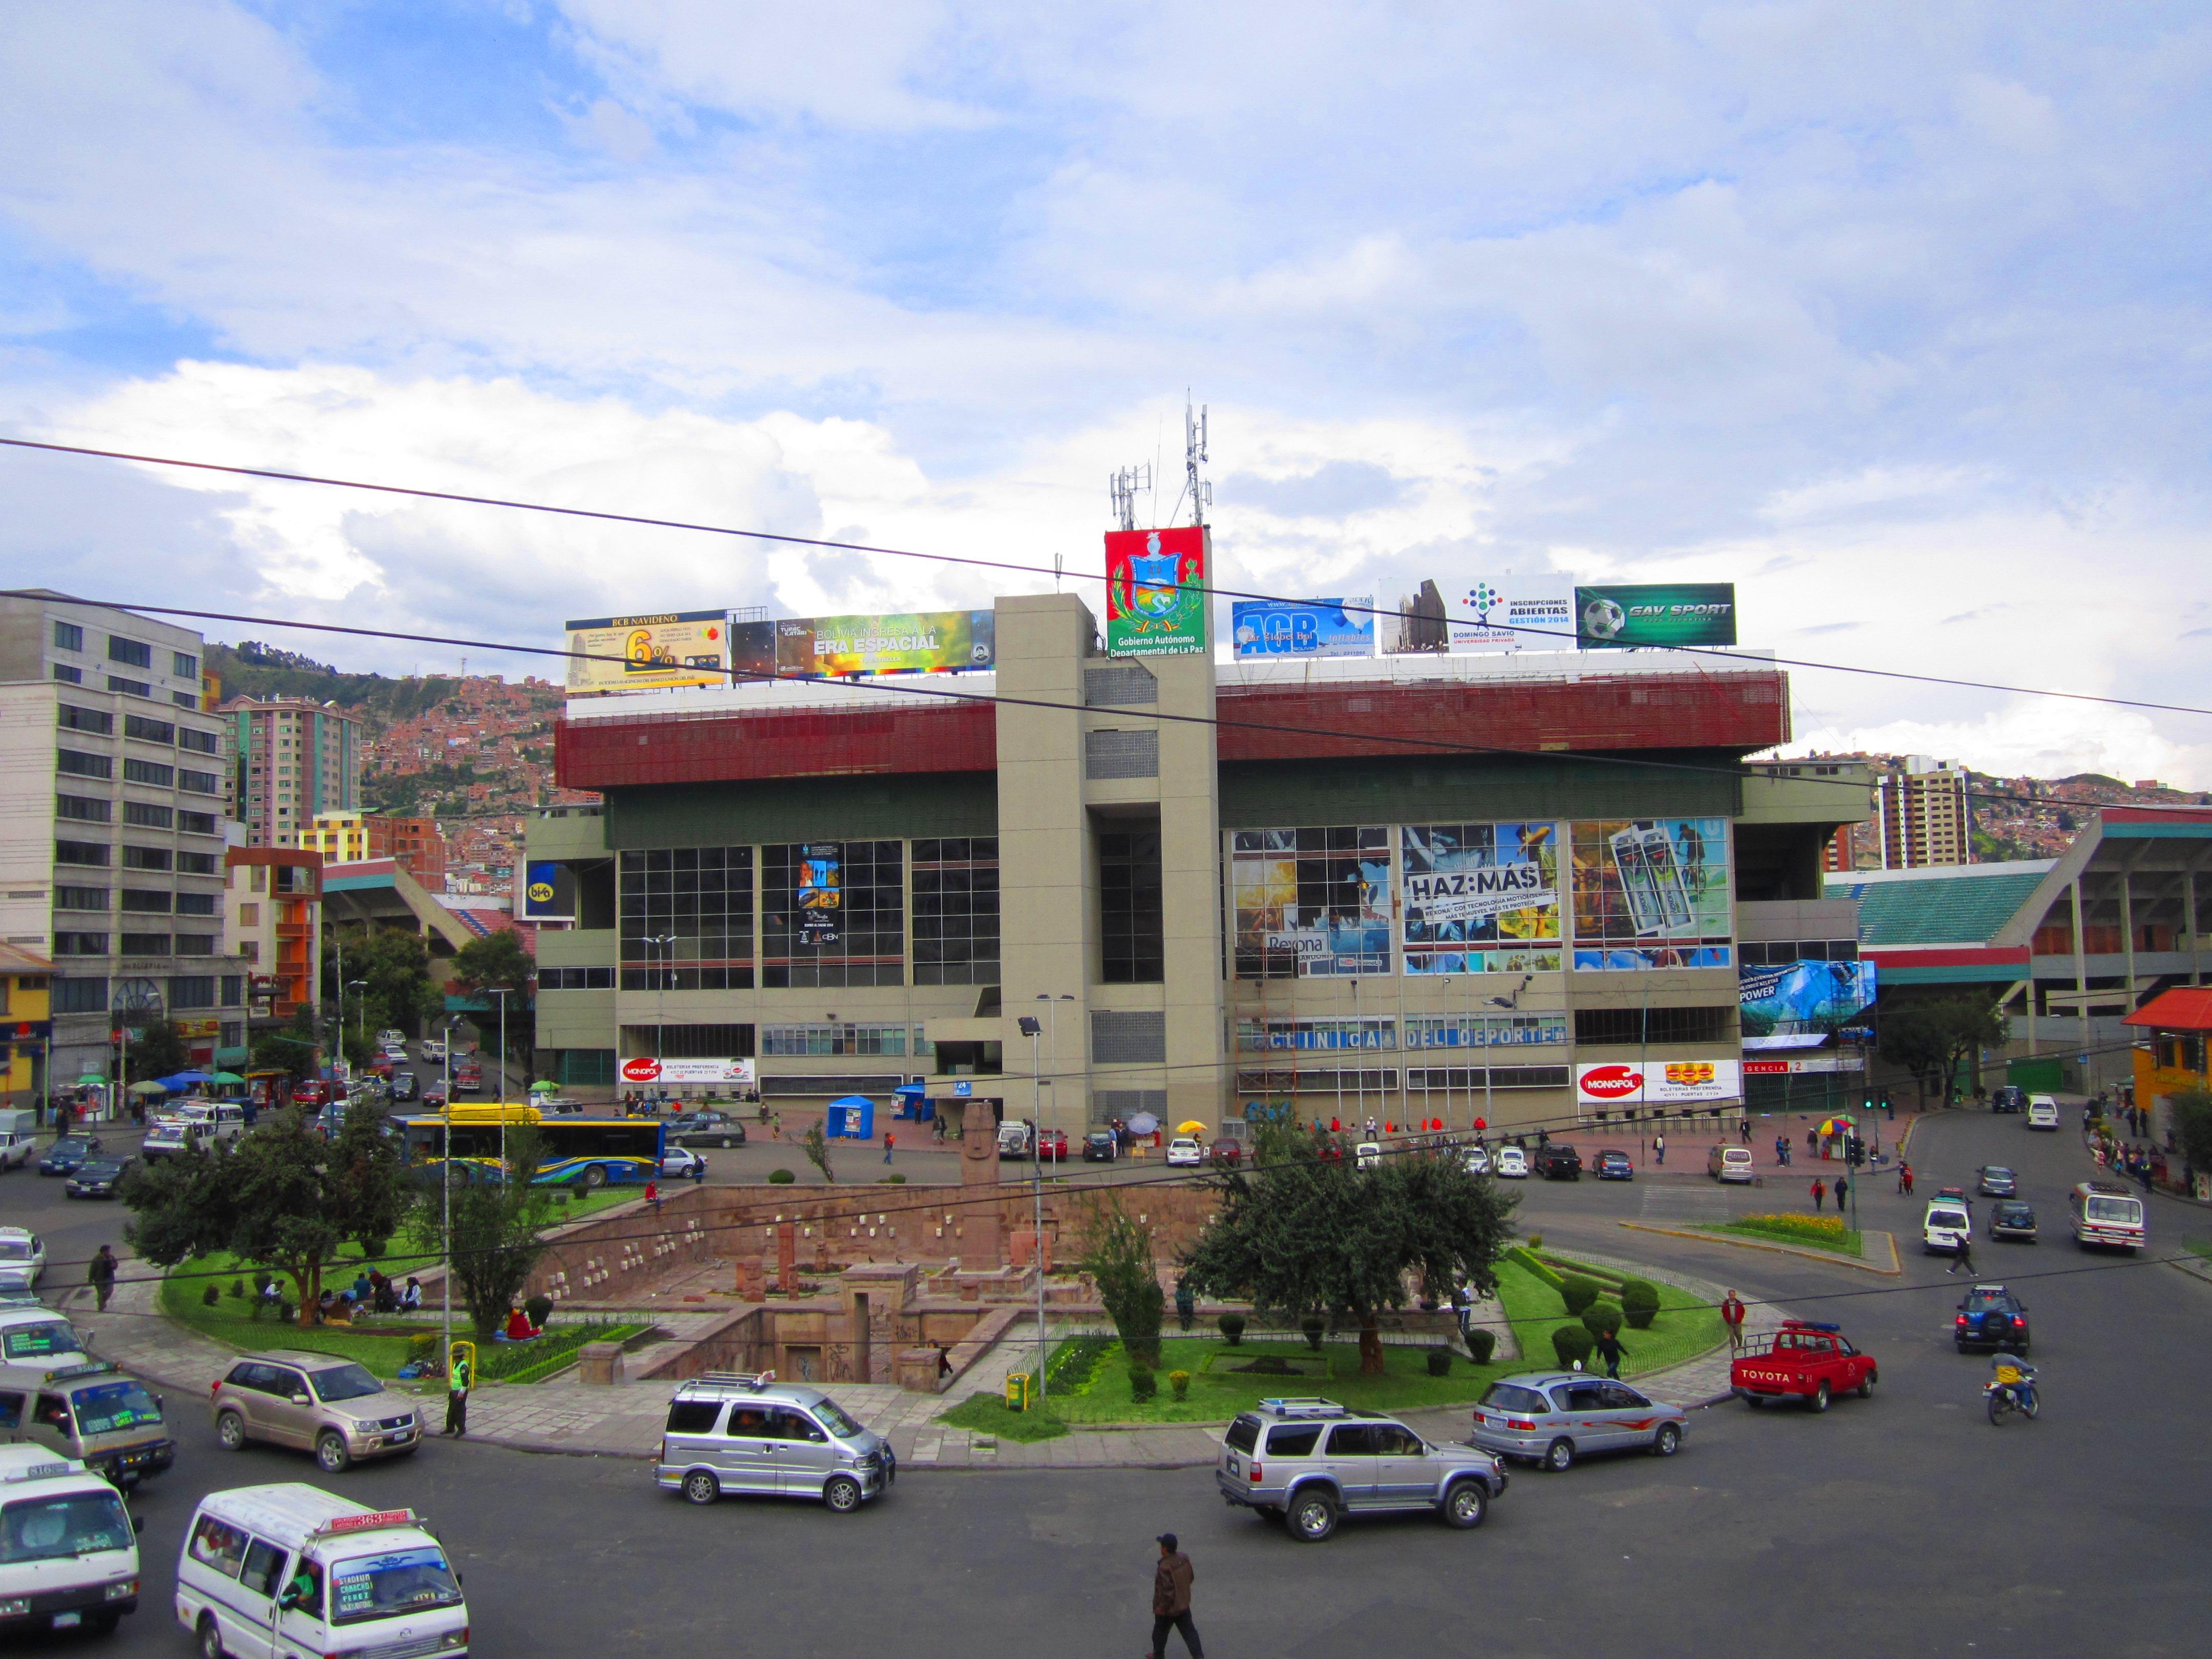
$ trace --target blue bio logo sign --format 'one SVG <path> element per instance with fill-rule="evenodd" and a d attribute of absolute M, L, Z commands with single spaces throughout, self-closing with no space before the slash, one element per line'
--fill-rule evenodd
<path fill-rule="evenodd" d="M 1240 659 L 1328 657 L 1372 657 L 1375 635 L 1372 596 L 1304 601 L 1249 600 L 1236 602 L 1232 608 L 1235 655 Z"/>

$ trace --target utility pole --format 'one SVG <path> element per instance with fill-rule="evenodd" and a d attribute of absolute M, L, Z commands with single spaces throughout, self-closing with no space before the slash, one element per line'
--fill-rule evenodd
<path fill-rule="evenodd" d="M 1046 1341 L 1044 1273 L 1042 1262 L 1041 1121 L 1039 1100 L 1038 1044 L 1043 1024 L 1033 1017 L 1023 1015 L 1018 1021 L 1019 1032 L 1030 1037 L 1032 1046 L 1032 1109 L 1030 1144 L 1033 1169 L 1033 1265 L 1036 1278 L 1036 1310 L 1037 1355 L 1035 1392 L 1040 1403 L 1045 1396 Z"/>
<path fill-rule="evenodd" d="M 451 1246 L 451 1181 L 453 1155 L 452 1141 L 453 1114 L 452 1082 L 452 1042 L 456 1018 L 449 1016 L 444 1022 L 444 1102 L 441 1108 L 443 1239 L 445 1261 L 442 1278 L 441 1352 L 449 1387 L 453 1359 L 451 1351 L 453 1253 Z"/>

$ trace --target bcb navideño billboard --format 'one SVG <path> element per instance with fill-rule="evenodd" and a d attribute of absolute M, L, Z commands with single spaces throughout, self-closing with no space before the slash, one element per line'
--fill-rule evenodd
<path fill-rule="evenodd" d="M 1110 655 L 1131 656 L 1200 653 L 1209 649 L 1205 530 L 1199 526 L 1108 532 L 1104 538 L 1108 581 L 1107 649 Z"/>
<path fill-rule="evenodd" d="M 733 672 L 748 678 L 817 678 L 993 669 L 994 663 L 994 612 L 981 611 L 793 618 L 734 625 L 731 632 Z"/>
<path fill-rule="evenodd" d="M 1577 586 L 1573 592 L 1577 643 L 1583 649 L 1682 647 L 1729 647 L 1737 643 L 1735 592 L 1733 583 L 1681 583 Z"/>
<path fill-rule="evenodd" d="M 570 620 L 567 625 L 571 653 L 566 684 L 572 692 L 610 692 L 726 684 L 729 623 L 726 610 Z"/>

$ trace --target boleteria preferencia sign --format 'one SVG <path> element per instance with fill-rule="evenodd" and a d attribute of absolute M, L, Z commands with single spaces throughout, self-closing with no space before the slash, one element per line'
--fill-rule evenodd
<path fill-rule="evenodd" d="M 627 1084 L 660 1084 L 685 1086 L 727 1085 L 750 1088 L 755 1085 L 756 1063 L 751 1058 L 656 1059 L 650 1057 L 631 1057 L 621 1062 L 621 1079 Z"/>
<path fill-rule="evenodd" d="M 1741 1095 L 1741 1061 L 1733 1059 L 1614 1062 L 1579 1066 L 1575 1069 L 1577 1101 L 1583 1105 L 1601 1107 L 1617 1104 L 1676 1104 L 1734 1100 Z"/>

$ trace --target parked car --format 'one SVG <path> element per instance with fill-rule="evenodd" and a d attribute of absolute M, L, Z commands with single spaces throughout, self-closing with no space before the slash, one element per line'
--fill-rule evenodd
<path fill-rule="evenodd" d="M 91 1160 L 81 1165 L 67 1180 L 64 1191 L 66 1198 L 113 1199 L 122 1179 L 130 1164 L 131 1159 L 102 1158 Z"/>
<path fill-rule="evenodd" d="M 1825 1412 L 1835 1394 L 1854 1390 L 1862 1399 L 1869 1397 L 1879 1378 L 1878 1365 L 1873 1357 L 1858 1352 L 1832 1322 L 1787 1321 L 1773 1336 L 1753 1339 L 1731 1363 L 1731 1382 L 1734 1392 L 1753 1408 L 1771 1399 L 1794 1398 L 1804 1401 L 1814 1412 Z"/>
<path fill-rule="evenodd" d="M 1540 1372 L 1515 1375 L 1492 1383 L 1474 1412 L 1473 1445 L 1504 1456 L 1535 1462 L 1555 1473 L 1565 1471 L 1580 1457 L 1594 1452 L 1638 1449 L 1668 1457 L 1679 1449 L 1686 1430 L 1686 1413 L 1680 1407 L 1652 1400 L 1626 1384 L 1584 1373 Z"/>
<path fill-rule="evenodd" d="M 102 1143 L 97 1136 L 70 1135 L 59 1137 L 51 1144 L 37 1166 L 40 1176 L 58 1176 L 73 1174 L 86 1162 L 103 1150 Z"/>
<path fill-rule="evenodd" d="M 0 1132 L 0 1172 L 25 1165 L 31 1162 L 35 1152 L 34 1136 L 29 1132 L 8 1130 Z"/>
<path fill-rule="evenodd" d="M 1752 1151 L 1746 1146 L 1717 1145 L 1709 1150 L 1708 1173 L 1711 1177 L 1724 1183 L 1749 1183 L 1754 1179 L 1755 1172 Z"/>
<path fill-rule="evenodd" d="M 746 1144 L 746 1133 L 744 1124 L 731 1115 L 710 1109 L 684 1114 L 670 1122 L 665 1133 L 685 1147 L 713 1146 L 726 1149 Z"/>
<path fill-rule="evenodd" d="M 1627 1153 L 1619 1149 L 1601 1149 L 1596 1155 L 1593 1166 L 1593 1173 L 1598 1180 L 1632 1181 L 1634 1175 L 1633 1164 Z"/>
<path fill-rule="evenodd" d="M 1975 1346 L 2000 1348 L 2024 1356 L 2030 1351 L 2030 1330 L 2027 1307 L 2002 1284 L 1984 1283 L 1971 1286 L 1954 1315 L 1954 1338 L 1958 1352 L 1964 1352 Z"/>
<path fill-rule="evenodd" d="M 1242 1143 L 1233 1139 L 1224 1137 L 1215 1139 L 1209 1149 L 1209 1159 L 1215 1167 L 1237 1168 L 1241 1166 L 1243 1152 Z"/>
<path fill-rule="evenodd" d="M 1092 1131 L 1085 1136 L 1083 1155 L 1084 1161 L 1115 1162 L 1121 1155 L 1120 1138 L 1115 1131 L 1103 1129 Z"/>
<path fill-rule="evenodd" d="M 1204 1162 L 1204 1152 L 1197 1139 L 1188 1136 L 1177 1136 L 1170 1141 L 1166 1151 L 1166 1162 L 1169 1167 L 1200 1167 Z"/>
<path fill-rule="evenodd" d="M 1492 1173 L 1492 1160 L 1487 1146 L 1478 1144 L 1467 1149 L 1463 1161 L 1468 1172 L 1474 1176 Z"/>
<path fill-rule="evenodd" d="M 1038 1156 L 1041 1159 L 1057 1162 L 1064 1161 L 1068 1155 L 1068 1141 L 1065 1132 L 1046 1127 L 1038 1132 Z"/>
<path fill-rule="evenodd" d="M 1379 1169 L 1382 1159 L 1382 1149 L 1379 1143 L 1370 1141 L 1357 1143 L 1355 1149 L 1356 1168 L 1363 1170 Z"/>
<path fill-rule="evenodd" d="M 1993 1240 L 2009 1239 L 2036 1242 L 2039 1230 L 2035 1212 L 2030 1203 L 2014 1199 L 2001 1202 L 1995 1206 L 1990 1223 L 1990 1236 Z"/>
<path fill-rule="evenodd" d="M 420 1084 L 412 1072 L 395 1072 L 390 1081 L 390 1101 L 394 1103 L 415 1101 L 420 1097 Z"/>
<path fill-rule="evenodd" d="M 447 1054 L 447 1044 L 441 1039 L 426 1039 L 421 1042 L 419 1051 L 423 1060 L 431 1063 L 439 1063 L 444 1061 Z"/>
<path fill-rule="evenodd" d="M 1234 1419 L 1224 1436 L 1217 1461 L 1217 1488 L 1226 1502 L 1284 1522 L 1293 1538 L 1316 1543 L 1329 1538 L 1345 1513 L 1431 1510 L 1452 1527 L 1467 1530 L 1482 1525 L 1491 1502 L 1505 1492 L 1510 1480 L 1498 1457 L 1466 1444 L 1432 1444 L 1401 1423 L 1317 1399 L 1270 1399 Z"/>
<path fill-rule="evenodd" d="M 1984 1165 L 1978 1172 L 1978 1194 L 2002 1197 L 2017 1196 L 2018 1188 L 2016 1176 L 2011 1169 L 2003 1166 Z"/>
<path fill-rule="evenodd" d="M 244 1356 L 213 1386 L 211 1401 L 216 1438 L 227 1450 L 241 1451 L 254 1440 L 312 1451 L 324 1473 L 337 1475 L 357 1461 L 412 1454 L 421 1443 L 416 1401 L 388 1389 L 366 1367 L 323 1353 L 278 1350 Z"/>
<path fill-rule="evenodd" d="M 2029 1103 L 2029 1097 L 2024 1088 L 2015 1085 L 2005 1085 L 1996 1088 L 1990 1098 L 1990 1109 L 1993 1113 L 2017 1113 L 2025 1111 Z"/>
<path fill-rule="evenodd" d="M 46 1265 L 46 1251 L 42 1239 L 24 1227 L 0 1225 L 0 1267 L 9 1267 L 23 1270 L 28 1284 L 34 1288 Z"/>
<path fill-rule="evenodd" d="M 1029 1154 L 1030 1141 L 1030 1125 L 1024 1120 L 1007 1120 L 1000 1125 L 997 1138 L 997 1149 L 1000 1157 L 1025 1157 Z"/>
<path fill-rule="evenodd" d="M 1526 1179 L 1529 1172 L 1527 1155 L 1522 1147 L 1509 1145 L 1499 1149 L 1495 1157 L 1495 1173 L 1498 1177 L 1510 1179 Z"/>
<path fill-rule="evenodd" d="M 679 1145 L 665 1148 L 659 1171 L 663 1178 L 703 1178 L 708 1168 L 707 1159 L 687 1146 Z"/>
<path fill-rule="evenodd" d="M 1535 1161 L 1536 1172 L 1547 1180 L 1580 1180 L 1583 1170 L 1583 1164 L 1577 1150 L 1571 1145 L 1560 1142 L 1547 1142 L 1538 1148 Z"/>

